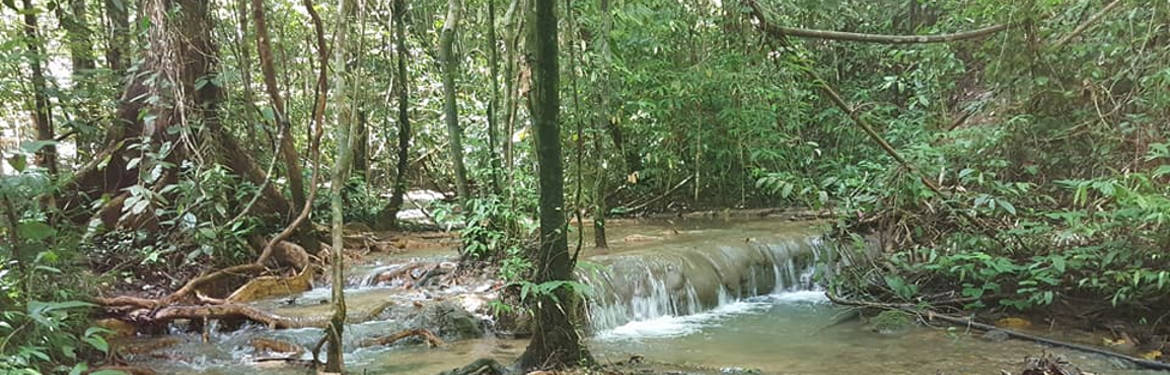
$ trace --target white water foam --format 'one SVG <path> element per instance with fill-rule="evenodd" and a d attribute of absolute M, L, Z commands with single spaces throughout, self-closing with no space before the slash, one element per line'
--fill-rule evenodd
<path fill-rule="evenodd" d="M 700 313 L 680 316 L 668 315 L 649 319 L 632 321 L 623 325 L 599 333 L 595 336 L 600 340 L 634 340 L 652 338 L 669 338 L 686 336 L 700 332 L 703 328 L 719 324 L 724 320 L 735 316 L 759 313 L 769 309 L 775 304 L 822 303 L 829 302 L 823 290 L 797 290 L 777 293 L 724 303 L 714 309 Z"/>

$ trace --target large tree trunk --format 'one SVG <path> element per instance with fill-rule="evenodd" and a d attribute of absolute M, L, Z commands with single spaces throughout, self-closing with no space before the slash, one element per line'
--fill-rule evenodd
<path fill-rule="evenodd" d="M 143 3 L 143 16 L 151 21 L 148 36 L 151 45 L 146 50 L 143 72 L 135 75 L 123 95 L 115 120 L 106 135 L 105 148 L 89 163 L 79 169 L 73 182 L 80 195 L 73 198 L 72 206 L 77 206 L 103 194 L 118 196 L 125 187 L 139 183 L 155 188 L 166 181 L 139 181 L 139 169 L 147 167 L 145 161 L 135 168 L 127 168 L 130 157 L 129 146 L 141 139 L 147 139 L 153 149 L 170 142 L 174 147 L 168 158 L 175 165 L 187 156 L 187 146 L 195 137 L 182 140 L 168 128 L 200 124 L 230 170 L 258 186 L 264 186 L 263 210 L 291 216 L 292 210 L 288 203 L 271 184 L 264 184 L 267 178 L 248 153 L 243 150 L 230 132 L 220 126 L 217 112 L 222 93 L 220 87 L 212 83 L 200 84 L 200 80 L 210 80 L 214 75 L 218 50 L 212 42 L 211 32 L 214 28 L 204 0 L 150 0 Z M 170 169 L 165 175 L 172 179 L 176 172 Z M 107 207 L 105 211 L 117 212 L 120 207 Z M 177 15 L 172 15 L 174 9 L 180 10 Z M 114 224 L 106 219 L 107 227 Z"/>
<path fill-rule="evenodd" d="M 41 46 L 42 42 L 39 38 L 38 13 L 34 8 L 32 0 L 22 0 L 24 25 L 23 26 L 25 41 L 28 53 L 28 61 L 32 93 L 32 117 L 38 141 L 53 142 L 55 138 L 53 125 L 51 121 L 51 109 L 47 92 L 47 86 L 42 64 L 45 57 L 42 53 Z M 36 153 L 36 165 L 46 169 L 53 175 L 57 175 L 57 155 L 56 146 L 52 144 L 45 144 Z"/>
<path fill-rule="evenodd" d="M 302 169 L 300 165 L 300 158 L 294 144 L 291 129 L 291 122 L 286 111 L 284 101 L 280 93 L 277 83 L 270 37 L 267 29 L 265 11 L 263 0 L 251 0 L 253 15 L 256 29 L 257 47 L 266 90 L 272 103 L 281 136 L 281 142 L 279 146 L 280 153 L 283 158 L 292 198 L 292 202 L 295 207 L 302 207 L 305 202 L 305 192 Z"/>
<path fill-rule="evenodd" d="M 409 148 L 411 137 L 411 129 L 409 115 L 409 94 L 407 70 L 406 62 L 408 58 L 406 42 L 404 15 L 406 11 L 406 0 L 393 0 L 393 14 L 395 29 L 397 60 L 397 68 L 396 87 L 398 99 L 398 106 L 397 121 L 399 126 L 397 151 L 396 172 L 391 199 L 380 215 L 380 219 L 386 227 L 393 228 L 397 226 L 397 214 L 403 203 L 403 197 L 407 188 L 407 170 L 409 166 Z"/>
<path fill-rule="evenodd" d="M 459 124 L 455 82 L 458 66 L 458 58 L 453 51 L 455 36 L 460 18 L 461 6 L 459 0 L 448 0 L 448 12 L 441 32 L 439 50 L 440 59 L 443 65 L 444 116 L 449 139 L 449 157 L 453 165 L 458 198 L 462 201 L 469 199 L 468 185 L 463 157 L 462 130 Z"/>
<path fill-rule="evenodd" d="M 559 111 L 559 76 L 556 4 L 551 1 L 534 1 L 531 10 L 531 30 L 528 38 L 533 64 L 533 89 L 530 95 L 530 109 L 533 119 L 539 177 L 540 247 L 534 258 L 534 284 L 572 280 L 574 260 L 569 253 L 566 240 L 563 188 L 563 170 L 558 119 Z M 591 356 L 583 345 L 576 324 L 580 307 L 580 296 L 567 285 L 555 289 L 549 294 L 540 295 L 536 304 L 534 334 L 526 350 L 519 360 L 521 369 L 562 368 L 592 362 Z"/>
<path fill-rule="evenodd" d="M 608 176 L 606 159 L 604 147 L 604 138 L 599 135 L 607 128 L 611 126 L 609 109 L 610 101 L 609 75 L 612 53 L 609 48 L 608 41 L 612 26 L 612 18 L 609 12 L 609 0 L 600 0 L 600 9 L 602 20 L 601 30 L 597 35 L 596 47 L 601 57 L 600 75 L 598 73 L 598 104 L 595 115 L 595 129 L 597 130 L 593 139 L 596 156 L 599 161 L 596 165 L 594 195 L 593 199 L 594 205 L 593 213 L 594 225 L 594 243 L 596 248 L 608 248 L 605 225 L 606 203 L 606 180 Z"/>

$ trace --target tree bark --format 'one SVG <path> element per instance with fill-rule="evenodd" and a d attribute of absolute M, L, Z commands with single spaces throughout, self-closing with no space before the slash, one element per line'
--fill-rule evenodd
<path fill-rule="evenodd" d="M 468 185 L 463 157 L 462 130 L 459 124 L 455 82 L 458 66 L 458 58 L 453 51 L 455 36 L 460 18 L 461 6 L 459 0 L 448 0 L 448 9 L 440 37 L 439 53 L 443 68 L 444 116 L 449 140 L 448 145 L 449 157 L 453 165 L 458 199 L 465 202 L 468 198 Z"/>
<path fill-rule="evenodd" d="M 36 140 L 44 142 L 54 142 L 55 138 L 49 99 L 47 93 L 47 85 L 42 63 L 45 58 L 42 52 L 42 42 L 39 38 L 38 13 L 35 9 L 32 0 L 22 0 L 23 26 L 24 37 L 28 55 L 28 62 L 32 92 L 32 111 L 31 116 L 36 132 Z M 35 154 L 37 165 L 46 169 L 51 175 L 57 175 L 57 153 L 56 146 L 51 143 L 42 146 Z"/>
<path fill-rule="evenodd" d="M 520 45 L 519 38 L 523 23 L 523 17 L 518 15 L 524 12 L 524 0 L 512 0 L 505 16 L 506 40 L 505 73 L 505 125 L 502 151 L 504 160 L 505 180 L 505 185 L 512 185 L 514 160 L 513 155 L 513 143 L 512 136 L 514 132 L 519 103 L 518 96 L 519 77 L 517 56 Z"/>
<path fill-rule="evenodd" d="M 127 51 L 130 46 L 129 33 L 129 20 L 128 1 L 114 0 L 104 0 L 104 6 L 107 20 L 108 38 L 108 46 L 105 53 L 108 66 L 118 77 L 124 77 L 128 68 L 130 63 Z"/>
<path fill-rule="evenodd" d="M 612 19 L 609 9 L 609 0 L 600 0 L 601 29 L 597 35 L 595 44 L 601 61 L 600 74 L 598 74 L 598 104 L 595 115 L 595 127 L 596 131 L 593 140 L 595 152 L 598 163 L 596 163 L 594 195 L 593 199 L 594 203 L 593 215 L 594 223 L 594 245 L 598 248 L 608 248 L 605 224 L 606 205 L 607 167 L 603 137 L 599 135 L 607 128 L 611 126 L 609 109 L 610 103 L 609 73 L 612 56 L 608 43 L 608 39 L 612 29 Z"/>
<path fill-rule="evenodd" d="M 356 86 L 356 79 L 346 74 L 337 74 L 335 80 L 335 96 L 333 100 L 337 107 L 337 150 L 331 184 L 332 237 L 330 255 L 332 270 L 332 303 L 334 310 L 326 335 L 329 346 L 325 371 L 339 373 L 344 369 L 342 339 L 346 314 L 346 307 L 344 291 L 344 224 L 342 194 L 343 187 L 347 178 L 348 170 L 352 165 L 352 150 L 350 137 L 354 134 L 357 124 L 354 117 L 353 102 Z M 356 5 L 354 0 L 341 0 L 340 11 L 335 31 L 333 64 L 335 71 L 351 73 L 345 58 L 350 53 L 348 42 L 352 17 L 355 12 Z"/>
<path fill-rule="evenodd" d="M 66 31 L 72 69 L 71 76 L 73 83 L 73 88 L 78 97 L 74 121 L 83 125 L 75 128 L 80 130 L 75 139 L 79 158 L 92 156 L 97 140 L 92 131 L 83 131 L 94 127 L 91 121 L 98 108 L 92 77 L 95 66 L 92 33 L 89 27 L 86 4 L 84 0 L 68 0 L 69 10 L 67 14 L 64 6 L 58 6 L 56 10 L 59 23 Z"/>
<path fill-rule="evenodd" d="M 393 18 L 394 16 L 397 59 L 397 67 L 396 88 L 398 99 L 398 143 L 395 180 L 390 201 L 379 216 L 386 223 L 386 227 L 393 228 L 397 226 L 397 213 L 402 208 L 404 194 L 407 187 L 407 170 L 409 166 L 409 148 L 411 137 L 411 128 L 409 116 L 409 94 L 407 70 L 406 62 L 408 58 L 407 52 L 404 15 L 406 11 L 406 0 L 394 0 L 393 5 Z"/>
<path fill-rule="evenodd" d="M 533 119 L 539 177 L 540 247 L 535 256 L 533 282 L 537 284 L 572 280 L 573 260 L 569 254 L 566 235 L 563 188 L 563 168 L 558 119 L 559 111 L 559 76 L 556 1 L 534 1 L 529 13 L 532 27 L 528 35 L 529 49 L 533 63 L 533 90 L 530 94 L 530 109 Z M 581 297 L 568 287 L 560 287 L 537 297 L 534 334 L 526 350 L 519 360 L 519 366 L 525 370 L 541 368 L 564 368 L 592 362 L 592 358 L 583 344 L 575 323 Z"/>
<path fill-rule="evenodd" d="M 356 110 L 356 131 L 353 136 L 353 159 L 352 172 L 364 180 L 367 186 L 369 185 L 369 127 L 367 114 L 365 110 Z"/>
<path fill-rule="evenodd" d="M 496 20 L 496 0 L 488 0 L 488 24 L 487 46 L 489 54 L 489 66 L 491 89 L 487 110 L 488 139 L 490 176 L 492 192 L 497 195 L 502 193 L 499 176 L 500 168 L 500 158 L 497 152 L 498 134 L 497 116 L 499 89 L 498 77 L 499 71 L 498 67 L 499 53 L 495 24 Z"/>
<path fill-rule="evenodd" d="M 277 84 L 270 38 L 267 27 L 264 4 L 263 0 L 251 0 L 254 21 L 256 30 L 257 46 L 261 68 L 264 78 L 265 88 L 272 104 L 279 131 L 282 135 L 279 149 L 283 159 L 291 193 L 293 207 L 303 206 L 305 202 L 305 192 L 302 169 L 300 165 L 300 158 L 293 141 L 290 121 Z"/>

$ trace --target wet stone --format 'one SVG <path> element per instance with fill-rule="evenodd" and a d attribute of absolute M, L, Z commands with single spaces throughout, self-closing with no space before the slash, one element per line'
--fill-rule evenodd
<path fill-rule="evenodd" d="M 424 306 L 419 314 L 414 320 L 412 327 L 428 329 L 446 338 L 461 339 L 481 338 L 484 333 L 479 319 L 456 304 L 450 301 L 443 301 Z"/>
<path fill-rule="evenodd" d="M 1002 342 L 1008 340 L 1010 337 L 1005 331 L 1001 330 L 992 330 L 984 333 L 981 337 L 985 340 L 993 342 Z"/>

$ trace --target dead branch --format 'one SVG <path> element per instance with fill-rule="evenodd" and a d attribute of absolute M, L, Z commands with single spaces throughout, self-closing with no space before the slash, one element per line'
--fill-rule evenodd
<path fill-rule="evenodd" d="M 1098 22 L 1104 15 L 1121 3 L 1121 0 L 1114 0 L 1081 24 L 1070 33 L 1056 41 L 1053 45 L 1054 50 L 1062 47 L 1066 44 L 1073 38 L 1081 34 L 1094 24 Z"/>
<path fill-rule="evenodd" d="M 769 33 L 785 36 L 870 43 L 891 44 L 911 44 L 934 43 L 944 43 L 984 37 L 1010 28 L 1009 25 L 1000 24 L 965 32 L 929 35 L 895 35 L 856 33 L 787 27 L 771 24 L 760 25 Z M 752 7 L 754 11 L 759 12 L 759 7 L 754 0 L 747 0 L 747 4 Z"/>
<path fill-rule="evenodd" d="M 378 346 L 385 346 L 393 344 L 396 342 L 409 337 L 417 337 L 426 341 L 429 347 L 439 347 L 444 345 L 443 340 L 427 329 L 408 329 L 389 335 L 365 340 L 361 344 L 362 347 Z"/>
<path fill-rule="evenodd" d="M 684 179 L 662 194 L 651 199 L 647 201 L 637 205 L 626 209 L 627 213 L 628 212 L 636 211 L 645 207 L 669 195 L 683 186 L 691 180 L 694 176 L 689 176 Z"/>

